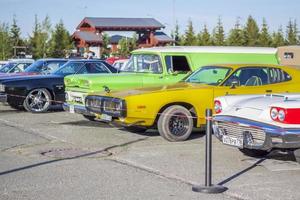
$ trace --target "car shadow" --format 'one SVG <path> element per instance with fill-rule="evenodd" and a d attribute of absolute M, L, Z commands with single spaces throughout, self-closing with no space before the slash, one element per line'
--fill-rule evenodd
<path fill-rule="evenodd" d="M 139 135 L 143 136 L 154 137 L 160 136 L 160 135 L 157 129 L 149 129 L 145 132 L 133 132 L 129 131 L 122 127 L 119 127 L 119 129 L 120 131 L 130 133 Z M 187 141 L 192 140 L 198 139 L 199 138 L 203 138 L 201 137 L 205 136 L 205 131 L 193 130 L 192 134 L 191 135 L 187 140 Z"/>
<path fill-rule="evenodd" d="M 92 127 L 110 128 L 114 128 L 114 126 L 108 123 L 97 121 L 81 120 L 79 121 L 75 121 L 59 123 L 61 125 L 79 126 Z"/>

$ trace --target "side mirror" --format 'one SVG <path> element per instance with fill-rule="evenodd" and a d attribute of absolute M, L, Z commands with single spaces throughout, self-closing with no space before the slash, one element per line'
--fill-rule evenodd
<path fill-rule="evenodd" d="M 229 88 L 234 89 L 239 85 L 239 84 L 238 80 L 233 80 L 231 83 L 231 87 Z"/>

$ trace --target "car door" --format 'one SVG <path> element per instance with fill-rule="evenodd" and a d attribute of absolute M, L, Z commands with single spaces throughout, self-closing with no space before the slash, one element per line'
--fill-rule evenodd
<path fill-rule="evenodd" d="M 261 67 L 244 67 L 236 70 L 221 86 L 217 87 L 214 91 L 214 97 L 226 95 L 245 94 L 257 94 L 276 93 L 289 92 L 289 88 L 283 86 L 290 83 L 288 82 L 277 82 L 271 81 L 271 73 L 270 73 L 273 68 L 267 67 Z"/>

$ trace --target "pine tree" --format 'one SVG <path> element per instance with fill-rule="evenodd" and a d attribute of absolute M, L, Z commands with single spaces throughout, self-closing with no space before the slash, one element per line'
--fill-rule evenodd
<path fill-rule="evenodd" d="M 272 41 L 271 36 L 270 36 L 267 23 L 265 19 L 263 19 L 263 22 L 262 27 L 260 32 L 258 42 L 259 40 L 259 46 L 268 47 L 271 45 Z"/>
<path fill-rule="evenodd" d="M 135 32 L 132 37 L 132 38 L 129 39 L 129 44 L 128 42 L 129 48 L 128 46 L 129 50 L 129 53 L 134 50 L 138 48 L 137 43 L 137 36 Z"/>
<path fill-rule="evenodd" d="M 276 33 L 275 31 L 272 36 L 272 47 L 284 46 L 285 45 L 285 41 L 283 31 L 281 25 Z"/>
<path fill-rule="evenodd" d="M 210 46 L 212 45 L 212 41 L 211 36 L 206 25 L 204 25 L 204 27 L 202 31 L 198 37 L 200 39 L 199 42 L 201 45 L 206 46 Z"/>
<path fill-rule="evenodd" d="M 244 42 L 244 38 L 243 31 L 241 28 L 240 22 L 238 17 L 237 19 L 233 29 L 230 30 L 227 40 L 227 45 L 234 46 L 243 46 Z"/>
<path fill-rule="evenodd" d="M 50 42 L 50 48 L 49 55 L 56 58 L 65 57 L 66 54 L 68 50 L 70 50 L 72 47 L 72 40 L 69 33 L 64 26 L 63 22 L 61 19 L 60 22 L 57 24 L 56 25 L 54 31 L 52 32 L 52 36 Z"/>
<path fill-rule="evenodd" d="M 102 59 L 109 57 L 110 53 L 110 48 L 108 47 L 110 42 L 110 38 L 108 34 L 107 33 L 103 33 L 102 35 L 102 39 L 101 54 L 101 58 L 104 58 Z"/>
<path fill-rule="evenodd" d="M 189 20 L 187 28 L 185 32 L 183 44 L 186 46 L 190 46 L 197 45 L 197 41 L 194 31 L 193 24 L 191 20 Z"/>
<path fill-rule="evenodd" d="M 21 38 L 21 33 L 20 29 L 17 24 L 16 16 L 14 14 L 13 18 L 13 22 L 10 29 L 10 37 L 11 45 L 16 48 L 18 46 L 22 46 L 23 44 L 23 42 Z M 16 56 L 18 52 L 17 53 L 17 48 L 16 51 L 13 49 L 12 48 L 12 53 L 15 57 Z M 13 54 L 16 53 L 16 55 Z"/>
<path fill-rule="evenodd" d="M 294 24 L 291 19 L 290 19 L 287 26 L 287 31 L 286 44 L 289 45 L 296 45 L 297 43 L 297 28 L 296 21 L 294 21 Z"/>
<path fill-rule="evenodd" d="M 259 30 L 258 26 L 256 22 L 252 16 L 249 16 L 247 20 L 247 22 L 245 27 L 243 31 L 244 37 L 244 45 L 249 46 L 258 46 Z"/>
<path fill-rule="evenodd" d="M 129 54 L 130 53 L 129 46 L 128 38 L 124 38 L 126 37 L 122 38 L 123 39 L 119 40 L 118 46 L 119 46 L 118 52 L 121 57 L 127 57 Z"/>
<path fill-rule="evenodd" d="M 179 28 L 178 21 L 176 21 L 175 29 L 173 31 L 172 29 L 171 36 L 173 40 L 174 38 L 175 44 L 176 45 L 180 44 L 180 39 L 181 39 L 179 31 Z"/>
<path fill-rule="evenodd" d="M 225 44 L 225 35 L 224 30 L 221 19 L 219 16 L 218 20 L 217 25 L 214 29 L 213 34 L 213 44 L 217 46 L 224 46 Z"/>
<path fill-rule="evenodd" d="M 1 24 L 0 25 L 0 60 L 5 60 L 9 59 L 12 55 L 12 46 L 10 40 L 9 28 L 8 24 L 4 23 L 3 23 Z"/>
<path fill-rule="evenodd" d="M 43 20 L 42 24 L 40 23 L 39 22 L 37 16 L 35 16 L 35 20 L 33 32 L 32 31 L 32 36 L 30 36 L 30 44 L 32 53 L 34 58 L 36 59 L 46 57 L 49 55 L 49 49 L 50 43 L 49 43 L 51 31 L 51 27 L 50 20 L 48 16 Z"/>

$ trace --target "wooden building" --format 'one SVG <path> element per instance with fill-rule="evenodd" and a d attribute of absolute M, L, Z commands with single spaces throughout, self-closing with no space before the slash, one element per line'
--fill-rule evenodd
<path fill-rule="evenodd" d="M 112 31 L 125 32 L 136 32 L 138 38 L 137 42 L 139 48 L 147 47 L 160 46 L 164 46 L 173 42 L 172 38 L 171 38 L 164 33 L 160 31 L 162 29 L 166 27 L 156 20 L 152 18 L 104 18 L 86 17 L 80 22 L 72 36 L 78 52 L 83 53 L 87 51 L 93 51 L 97 57 L 100 57 L 101 47 L 103 43 L 102 38 L 102 34 L 107 31 L 112 32 Z M 118 38 L 120 39 L 123 37 L 115 37 L 112 41 L 111 45 L 111 49 L 114 53 L 117 49 Z"/>

